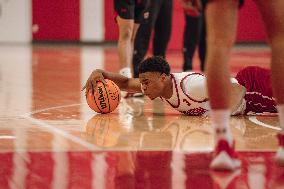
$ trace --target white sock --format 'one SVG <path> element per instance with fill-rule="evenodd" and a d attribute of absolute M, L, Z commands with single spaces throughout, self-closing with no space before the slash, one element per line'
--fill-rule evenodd
<path fill-rule="evenodd" d="M 210 116 L 211 116 L 212 123 L 215 131 L 215 141 L 216 145 L 217 143 L 220 139 L 224 139 L 228 141 L 230 145 L 231 143 L 232 145 L 233 138 L 232 140 L 232 135 L 229 123 L 230 121 L 230 117 L 231 113 L 230 109 L 219 109 L 217 110 L 211 110 Z"/>
<path fill-rule="evenodd" d="M 131 70 L 129 67 L 125 67 L 121 69 L 120 69 L 119 73 L 124 76 L 130 78 L 132 77 Z"/>
<path fill-rule="evenodd" d="M 280 126 L 282 130 L 282 131 L 280 132 L 284 134 L 284 104 L 279 104 L 281 105 L 277 105 L 278 114 L 279 118 Z"/>

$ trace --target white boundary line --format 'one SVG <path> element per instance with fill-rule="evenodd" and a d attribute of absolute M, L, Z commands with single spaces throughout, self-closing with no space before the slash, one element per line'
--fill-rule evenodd
<path fill-rule="evenodd" d="M 43 112 L 49 110 L 61 108 L 67 108 L 69 107 L 82 105 L 82 103 L 76 103 L 78 104 L 73 104 L 67 105 L 57 106 L 43 109 L 30 112 L 27 113 L 20 116 L 21 117 L 25 118 L 32 115 L 36 113 Z"/>
<path fill-rule="evenodd" d="M 80 138 L 68 133 L 68 132 L 65 131 L 57 128 L 49 124 L 39 120 L 31 117 L 33 114 L 49 110 L 53 109 L 70 107 L 75 106 L 81 105 L 81 103 L 79 104 L 75 104 L 60 106 L 52 107 L 35 111 L 24 114 L 19 117 L 21 117 L 43 128 L 45 128 L 53 133 L 59 134 L 60 135 L 74 142 L 75 143 L 79 144 L 84 147 L 90 150 L 94 151 L 103 150 L 97 147 L 93 144 L 85 141 Z"/>
<path fill-rule="evenodd" d="M 280 129 L 281 131 L 281 128 L 272 126 L 264 123 L 258 120 L 257 120 L 256 116 L 249 116 L 249 120 L 254 123 L 263 127 L 269 128 L 275 130 L 279 131 Z"/>
<path fill-rule="evenodd" d="M 0 135 L 0 140 L 3 139 L 15 139 L 16 137 L 15 136 L 5 135 Z"/>

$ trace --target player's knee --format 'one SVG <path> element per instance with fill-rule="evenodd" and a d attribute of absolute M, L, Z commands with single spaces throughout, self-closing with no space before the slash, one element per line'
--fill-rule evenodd
<path fill-rule="evenodd" d="M 125 40 L 131 40 L 132 38 L 132 28 L 130 27 L 126 27 L 125 29 L 124 27 L 121 31 L 120 35 L 120 39 Z"/>

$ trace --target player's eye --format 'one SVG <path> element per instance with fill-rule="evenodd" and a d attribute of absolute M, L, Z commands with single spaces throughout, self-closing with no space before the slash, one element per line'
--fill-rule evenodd
<path fill-rule="evenodd" d="M 143 84 L 141 85 L 146 85 L 146 87 L 149 83 L 149 81 L 145 81 L 141 83 Z"/>

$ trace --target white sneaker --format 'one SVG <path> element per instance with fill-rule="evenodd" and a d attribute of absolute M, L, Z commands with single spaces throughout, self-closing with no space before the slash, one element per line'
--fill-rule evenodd
<path fill-rule="evenodd" d="M 123 98 L 138 97 L 142 97 L 145 95 L 142 93 L 132 93 L 125 91 L 121 91 L 121 97 Z"/>
<path fill-rule="evenodd" d="M 125 67 L 119 70 L 119 74 L 120 74 L 128 78 L 131 78 L 132 77 L 131 70 L 129 67 Z"/>
<path fill-rule="evenodd" d="M 219 140 L 217 145 L 215 149 L 215 156 L 210 165 L 210 168 L 217 171 L 233 171 L 241 167 L 241 162 L 237 157 L 237 155 L 234 149 L 234 147 L 230 147 L 228 141 L 224 140 Z"/>
<path fill-rule="evenodd" d="M 275 158 L 275 162 L 280 166 L 284 166 L 284 134 L 280 134 L 280 133 L 277 135 L 279 143 L 279 147 L 276 153 Z"/>

